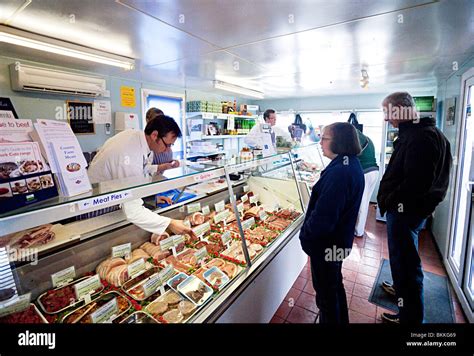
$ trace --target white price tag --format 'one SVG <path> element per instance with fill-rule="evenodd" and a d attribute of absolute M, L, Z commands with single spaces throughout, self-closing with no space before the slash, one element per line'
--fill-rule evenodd
<path fill-rule="evenodd" d="M 246 220 L 242 222 L 242 226 L 243 230 L 246 230 L 251 228 L 255 223 L 255 218 L 252 217 L 252 218 Z"/>
<path fill-rule="evenodd" d="M 212 113 L 202 113 L 202 118 L 205 119 L 212 119 L 214 118 L 214 114 Z"/>
<path fill-rule="evenodd" d="M 142 258 L 128 265 L 128 276 L 129 274 L 130 278 L 133 278 L 137 276 L 143 271 L 147 268 L 146 267 L 145 260 Z"/>
<path fill-rule="evenodd" d="M 30 304 L 31 293 L 30 293 L 19 296 L 14 301 L 7 304 L 4 304 L 0 305 L 0 317 L 18 312 L 19 312 L 28 308 Z"/>
<path fill-rule="evenodd" d="M 149 280 L 148 280 L 143 284 L 143 288 L 145 296 L 145 298 L 147 298 L 156 292 L 163 283 L 163 280 L 161 279 L 160 274 L 156 274 L 152 276 L 151 276 Z"/>
<path fill-rule="evenodd" d="M 180 244 L 185 242 L 185 237 L 182 235 L 173 235 L 173 238 L 174 246 L 178 246 Z"/>
<path fill-rule="evenodd" d="M 221 221 L 225 220 L 229 217 L 230 213 L 231 212 L 227 209 L 219 213 L 214 216 L 214 221 L 216 224 L 220 222 Z"/>
<path fill-rule="evenodd" d="M 210 210 L 209 206 L 206 206 L 202 207 L 202 212 L 205 216 L 206 215 L 210 214 Z"/>
<path fill-rule="evenodd" d="M 206 232 L 210 230 L 210 226 L 209 222 L 204 223 L 194 228 L 193 231 L 194 232 L 196 236 L 201 236 L 205 234 Z"/>
<path fill-rule="evenodd" d="M 249 200 L 249 198 L 247 194 L 246 194 L 241 197 L 241 201 L 244 203 Z"/>
<path fill-rule="evenodd" d="M 259 198 L 259 195 L 254 195 L 250 197 L 250 204 L 254 204 L 258 202 Z"/>
<path fill-rule="evenodd" d="M 82 299 L 86 297 L 85 296 L 89 295 L 93 292 L 101 287 L 101 284 L 100 280 L 99 275 L 95 275 L 89 278 L 74 285 L 75 292 L 77 301 Z"/>
<path fill-rule="evenodd" d="M 162 284 L 166 283 L 167 281 L 173 277 L 175 273 L 174 269 L 172 265 L 170 265 L 165 268 L 159 273 L 161 279 L 163 283 Z"/>
<path fill-rule="evenodd" d="M 188 214 L 200 211 L 201 209 L 201 205 L 198 201 L 198 203 L 195 203 L 187 205 L 187 210 Z"/>
<path fill-rule="evenodd" d="M 244 205 L 245 204 L 241 203 L 237 205 L 237 209 L 239 213 L 240 213 L 244 211 Z"/>
<path fill-rule="evenodd" d="M 259 217 L 261 221 L 265 221 L 268 217 L 268 216 L 265 210 L 260 210 L 259 213 Z"/>
<path fill-rule="evenodd" d="M 249 188 L 250 189 L 248 185 L 244 185 L 243 188 L 244 193 L 245 193 L 249 192 Z"/>
<path fill-rule="evenodd" d="M 196 258 L 198 263 L 202 260 L 206 258 L 208 254 L 207 251 L 206 247 L 202 247 L 194 253 L 194 254 Z"/>
<path fill-rule="evenodd" d="M 191 228 L 191 224 L 189 220 L 184 220 L 183 223 L 184 225 L 190 228 Z"/>
<path fill-rule="evenodd" d="M 64 285 L 68 283 L 74 279 L 76 275 L 74 266 L 70 267 L 62 270 L 51 275 L 52 283 L 53 287 L 56 287 Z"/>
<path fill-rule="evenodd" d="M 222 243 L 225 245 L 229 244 L 231 241 L 231 232 L 229 231 L 227 231 L 223 233 L 221 237 Z"/>
<path fill-rule="evenodd" d="M 127 243 L 125 244 L 119 245 L 112 247 L 112 257 L 124 257 L 128 258 L 130 256 L 131 252 L 131 243 Z"/>
<path fill-rule="evenodd" d="M 160 244 L 161 250 L 165 251 L 171 249 L 173 246 L 174 248 L 174 236 L 172 236 L 168 238 L 160 241 Z"/>
<path fill-rule="evenodd" d="M 91 318 L 93 323 L 102 323 L 109 322 L 118 314 L 119 308 L 118 310 L 117 298 L 114 298 L 108 302 L 104 305 L 91 314 Z"/>
<path fill-rule="evenodd" d="M 223 200 L 215 204 L 215 211 L 218 213 L 224 210 L 225 208 L 225 201 Z"/>

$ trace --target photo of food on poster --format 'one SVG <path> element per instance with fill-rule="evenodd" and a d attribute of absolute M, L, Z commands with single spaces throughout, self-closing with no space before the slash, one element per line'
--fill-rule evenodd
<path fill-rule="evenodd" d="M 25 176 L 41 172 L 47 170 L 46 166 L 41 155 L 39 147 L 36 142 L 25 142 L 21 143 L 0 143 L 0 180 L 6 180 L 12 178 Z"/>

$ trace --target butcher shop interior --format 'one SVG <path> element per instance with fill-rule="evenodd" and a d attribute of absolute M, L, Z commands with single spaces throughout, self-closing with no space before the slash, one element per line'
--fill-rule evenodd
<path fill-rule="evenodd" d="M 360 331 L 369 324 L 431 325 L 464 329 L 474 322 L 474 122 L 470 112 L 474 97 L 474 1 L 464 0 L 228 0 L 62 0 L 1 0 L 0 5 L 0 327 L 28 324 L 111 324 L 109 330 L 134 330 L 133 324 L 153 324 L 162 331 L 185 323 L 233 324 L 238 334 L 240 324 L 290 324 L 310 324 L 323 334 L 327 324 L 348 324 L 348 330 Z M 384 325 L 372 325 L 372 331 L 384 333 Z M 429 341 L 459 342 L 456 337 Z M 425 341 L 412 335 L 404 341 Z M 81 325 L 85 333 L 93 326 Z"/>

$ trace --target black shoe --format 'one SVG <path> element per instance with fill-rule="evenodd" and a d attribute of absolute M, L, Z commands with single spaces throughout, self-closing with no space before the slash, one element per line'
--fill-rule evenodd
<path fill-rule="evenodd" d="M 390 323 L 399 324 L 400 324 L 399 314 L 382 313 L 381 317 L 382 319 L 382 321 Z"/>
<path fill-rule="evenodd" d="M 381 287 L 382 285 L 382 289 L 387 293 L 393 296 L 396 296 L 396 292 L 394 288 L 392 283 L 387 281 L 383 281 Z"/>

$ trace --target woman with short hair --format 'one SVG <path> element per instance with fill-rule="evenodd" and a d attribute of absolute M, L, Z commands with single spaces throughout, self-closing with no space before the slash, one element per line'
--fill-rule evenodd
<path fill-rule="evenodd" d="M 364 177 L 360 162 L 357 157 L 361 149 L 355 128 L 350 123 L 334 123 L 324 128 L 321 143 L 323 154 L 332 161 L 321 174 L 320 179 L 313 188 L 305 219 L 299 236 L 303 250 L 310 257 L 313 285 L 316 292 L 316 303 L 320 311 L 319 323 L 330 323 L 345 324 L 349 322 L 346 296 L 343 283 L 342 268 L 343 259 L 349 255 L 353 243 L 355 226 L 364 188 Z"/>

